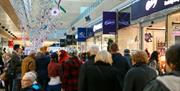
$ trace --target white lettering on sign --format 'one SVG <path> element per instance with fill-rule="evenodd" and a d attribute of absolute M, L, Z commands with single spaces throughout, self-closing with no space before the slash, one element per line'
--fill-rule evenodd
<path fill-rule="evenodd" d="M 155 8 L 157 4 L 158 0 L 148 0 L 146 4 L 146 8 L 145 6 L 146 11 L 148 11 L 152 8 Z"/>
<path fill-rule="evenodd" d="M 164 0 L 164 4 L 165 6 L 169 5 L 173 5 L 175 3 L 180 2 L 180 0 L 166 0 L 165 2 Z"/>

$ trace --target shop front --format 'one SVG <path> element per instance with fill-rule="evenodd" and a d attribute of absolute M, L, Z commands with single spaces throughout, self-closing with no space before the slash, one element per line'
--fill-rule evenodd
<path fill-rule="evenodd" d="M 179 32 L 179 27 L 180 15 L 178 11 L 180 11 L 179 5 L 180 7 L 180 1 L 176 0 L 159 0 L 156 2 L 151 1 L 147 0 L 140 0 L 140 1 L 132 5 L 131 10 L 131 19 L 133 22 L 133 24 L 138 24 L 140 25 L 139 29 L 140 39 L 140 46 L 139 44 L 140 49 L 144 50 L 148 50 L 150 54 L 151 53 L 156 50 L 160 52 L 161 55 L 164 55 L 166 49 L 173 44 L 178 43 L 179 39 L 179 35 L 178 30 Z M 155 1 L 157 0 L 153 0 Z M 139 13 L 140 12 L 142 13 Z M 173 13 L 174 12 L 176 13 Z"/>
<path fill-rule="evenodd" d="M 136 25 L 132 25 L 128 27 L 118 30 L 118 43 L 120 52 L 121 52 L 122 54 L 124 49 L 128 49 L 132 51 L 135 50 L 139 49 L 139 41 L 140 43 L 139 38 L 139 26 L 137 23 Z"/>

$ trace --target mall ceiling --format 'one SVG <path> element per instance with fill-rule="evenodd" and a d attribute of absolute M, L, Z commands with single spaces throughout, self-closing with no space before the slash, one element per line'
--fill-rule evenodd
<path fill-rule="evenodd" d="M 93 14 L 93 18 L 97 18 L 101 13 L 103 10 L 104 9 L 110 10 L 111 9 L 120 3 L 126 0 L 113 0 L 111 3 L 113 4 L 109 4 L 111 0 L 0 0 L 0 6 L 1 4 L 0 11 L 0 17 L 4 18 L 0 18 L 0 22 L 3 22 L 7 28 L 13 32 L 18 36 L 21 37 L 21 33 L 20 30 L 25 29 L 25 31 L 42 30 L 47 28 L 49 30 L 48 35 L 47 39 L 50 40 L 58 40 L 61 38 L 63 38 L 65 33 L 69 30 L 71 30 L 72 25 L 71 25 L 74 20 L 79 16 L 80 16 L 80 9 L 83 7 L 88 7 L 92 5 L 94 3 L 99 1 L 103 1 L 102 3 L 103 5 L 100 4 L 95 11 L 99 14 Z M 14 8 L 14 12 L 12 8 L 12 6 Z"/>
<path fill-rule="evenodd" d="M 18 23 L 18 17 L 16 15 L 16 13 L 15 13 L 13 8 L 9 1 L 10 0 L 0 0 L 0 17 L 1 29 L 3 30 L 8 29 L 8 31 L 9 31 L 14 34 L 14 35 L 19 36 L 21 35 L 19 29 L 17 28 L 19 24 Z M 6 27 L 3 29 L 2 26 Z M 7 35 L 7 34 L 8 33 L 4 34 Z"/>

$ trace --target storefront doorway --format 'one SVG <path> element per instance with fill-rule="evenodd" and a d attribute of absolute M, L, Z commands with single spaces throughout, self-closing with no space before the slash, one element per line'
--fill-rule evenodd
<path fill-rule="evenodd" d="M 165 41 L 166 29 L 166 24 L 165 20 L 163 21 L 159 21 L 157 22 L 151 21 L 151 23 L 143 28 L 143 32 L 144 32 L 143 36 L 144 48 L 142 49 L 147 50 L 148 50 L 150 54 L 151 53 L 154 51 L 159 51 L 161 55 L 164 55 L 166 47 Z"/>

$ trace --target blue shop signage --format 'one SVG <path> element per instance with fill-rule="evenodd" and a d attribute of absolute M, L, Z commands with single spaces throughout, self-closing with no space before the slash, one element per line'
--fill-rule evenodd
<path fill-rule="evenodd" d="M 103 12 L 103 34 L 115 34 L 116 32 L 116 25 L 117 27 L 116 18 L 116 12 Z"/>
<path fill-rule="evenodd" d="M 157 12 L 161 10 L 169 8 L 174 6 L 180 4 L 180 0 L 140 0 L 140 1 L 132 5 L 131 14 L 132 12 L 131 19 L 133 20 L 137 19 L 141 17 L 149 15 L 155 12 Z"/>

